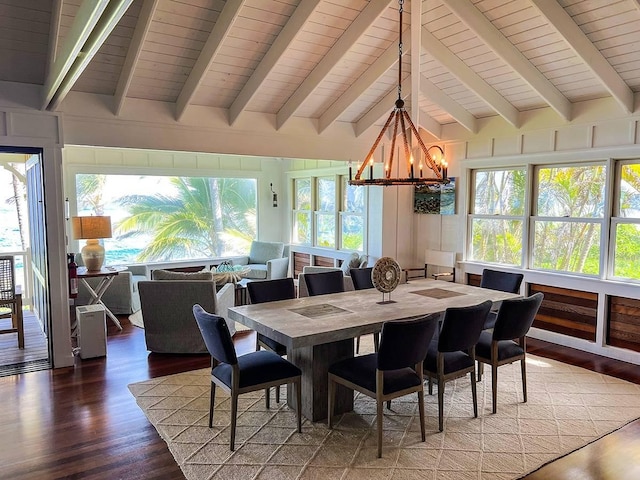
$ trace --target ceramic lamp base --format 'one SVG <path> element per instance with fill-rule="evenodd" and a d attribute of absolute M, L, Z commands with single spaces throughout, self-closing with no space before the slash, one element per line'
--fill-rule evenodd
<path fill-rule="evenodd" d="M 81 253 L 82 260 L 88 271 L 100 271 L 103 265 L 105 256 L 105 250 L 103 246 L 99 244 L 98 240 L 91 239 L 86 241 L 86 245 L 82 248 Z"/>

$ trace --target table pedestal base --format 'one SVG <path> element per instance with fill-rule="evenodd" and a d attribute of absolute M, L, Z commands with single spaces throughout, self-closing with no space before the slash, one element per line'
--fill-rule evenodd
<path fill-rule="evenodd" d="M 302 415 L 313 421 L 325 420 L 328 415 L 328 369 L 331 364 L 354 356 L 354 339 L 346 339 L 341 341 L 294 349 L 288 354 L 288 359 L 302 370 L 301 386 L 302 390 Z M 353 410 L 353 390 L 337 384 L 336 392 L 335 409 L 334 413 L 339 414 Z M 296 401 L 292 391 L 288 388 L 288 404 L 294 408 L 296 407 Z"/>

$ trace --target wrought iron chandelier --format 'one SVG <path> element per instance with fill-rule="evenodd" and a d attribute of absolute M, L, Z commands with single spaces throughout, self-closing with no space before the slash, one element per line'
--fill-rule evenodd
<path fill-rule="evenodd" d="M 402 29 L 402 21 L 404 0 L 399 0 L 398 86 L 397 84 L 398 98 L 392 111 L 364 161 L 359 167 L 354 178 L 352 176 L 352 170 L 349 166 L 349 185 L 379 185 L 383 186 L 400 185 L 416 185 L 445 184 L 449 183 L 447 176 L 447 163 L 444 157 L 444 150 L 437 145 L 427 148 L 420 136 L 418 131 L 404 107 L 405 102 L 402 98 L 401 86 L 402 82 L 402 58 L 403 52 Z M 390 128 L 393 122 L 390 153 L 386 162 L 383 151 L 384 172 L 382 177 L 374 178 L 373 166 L 374 162 L 374 153 L 378 147 L 384 135 Z M 392 170 L 396 152 L 396 141 L 398 134 L 402 135 L 403 149 L 406 161 L 407 177 L 391 177 Z M 407 130 L 409 129 L 416 139 L 424 160 L 419 160 L 417 168 L 414 170 L 414 160 L 412 155 Z M 369 178 L 365 178 L 364 172 L 369 165 Z M 400 160 L 400 146 L 397 150 L 398 163 Z M 429 151 L 434 151 L 433 156 Z"/>

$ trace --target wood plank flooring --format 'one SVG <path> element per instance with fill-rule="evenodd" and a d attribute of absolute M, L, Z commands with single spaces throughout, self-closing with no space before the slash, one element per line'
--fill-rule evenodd
<path fill-rule="evenodd" d="M 24 310 L 23 319 L 25 338 L 25 349 L 18 348 L 17 333 L 0 334 L 0 375 L 3 375 L 3 367 L 19 364 L 23 364 L 40 361 L 48 360 L 48 349 L 47 340 L 43 332 L 40 324 L 36 316 L 28 310 Z M 11 327 L 11 318 L 0 319 L 0 329 Z"/>
<path fill-rule="evenodd" d="M 151 354 L 145 350 L 144 331 L 131 325 L 125 317 L 120 317 L 124 327 L 121 332 L 108 322 L 108 357 L 81 360 L 77 358 L 75 367 L 29 373 L 0 378 L 0 477 L 14 480 L 61 479 L 177 479 L 184 478 L 164 443 L 138 407 L 127 388 L 127 384 L 151 378 L 209 366 L 208 355 L 167 355 Z M 585 478 L 590 480 L 612 478 L 619 480 L 639 478 L 640 460 L 635 452 L 640 452 L 640 421 L 636 421 L 615 433 L 528 476 L 527 480 Z M 535 340 L 529 340 L 529 352 L 556 359 L 615 376 L 640 384 L 640 367 Z M 253 351 L 255 345 L 254 332 L 238 332 L 235 346 L 239 352 Z"/>

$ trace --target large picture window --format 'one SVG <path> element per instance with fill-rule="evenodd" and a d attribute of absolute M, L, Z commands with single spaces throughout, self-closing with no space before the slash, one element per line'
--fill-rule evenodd
<path fill-rule="evenodd" d="M 310 245 L 312 240 L 311 233 L 311 178 L 299 178 L 294 180 L 293 209 L 293 227 L 292 242 L 296 244 Z"/>
<path fill-rule="evenodd" d="M 243 178 L 177 177 L 137 175 L 76 174 L 77 215 L 111 215 L 114 238 L 104 240 L 108 264 L 177 260 L 245 254 L 248 250 L 251 241 L 257 237 L 256 211 L 257 207 L 256 180 Z"/>
<path fill-rule="evenodd" d="M 315 216 L 316 220 L 316 227 L 315 232 L 316 242 L 316 246 L 331 248 L 336 248 L 336 181 L 334 175 L 329 177 L 320 177 L 316 178 L 317 185 L 316 206 Z"/>
<path fill-rule="evenodd" d="M 470 227 L 470 240 L 469 258 L 473 260 L 518 266 L 522 265 L 522 251 L 525 204 L 526 170 L 521 168 L 497 170 L 477 170 L 473 172 L 472 178 L 473 192 L 471 204 Z"/>
<path fill-rule="evenodd" d="M 538 167 L 536 171 L 536 215 L 533 219 L 533 243 L 532 266 L 539 269 L 577 273 L 591 275 L 600 275 L 600 250 L 605 200 L 606 168 L 604 164 L 592 164 L 590 165 Z"/>
<path fill-rule="evenodd" d="M 348 177 L 342 175 L 341 179 L 342 191 L 342 201 L 340 214 L 341 238 L 340 248 L 346 250 L 364 251 L 365 200 L 366 189 L 364 187 L 352 186 L 348 184 Z"/>

